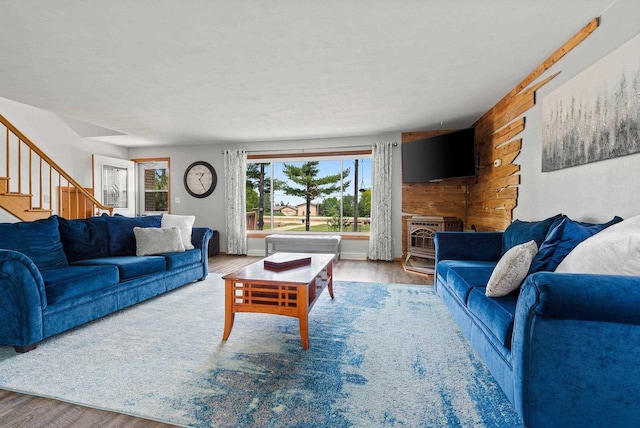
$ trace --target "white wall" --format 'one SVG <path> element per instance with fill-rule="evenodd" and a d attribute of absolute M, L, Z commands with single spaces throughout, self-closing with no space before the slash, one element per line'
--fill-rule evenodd
<path fill-rule="evenodd" d="M 284 141 L 187 146 L 131 148 L 129 153 L 131 158 L 160 157 L 171 157 L 171 213 L 176 214 L 191 214 L 196 216 L 196 226 L 207 226 L 220 232 L 220 251 L 226 251 L 226 238 L 224 216 L 225 199 L 224 194 L 224 177 L 222 151 L 228 149 L 243 149 L 249 151 L 262 151 L 288 149 L 326 149 L 344 147 L 370 145 L 378 141 L 391 141 L 401 143 L 401 133 L 392 133 L 383 135 L 296 141 Z M 201 199 L 191 197 L 184 188 L 183 179 L 184 172 L 188 165 L 197 160 L 208 161 L 215 169 L 218 176 L 218 186 L 211 196 Z M 401 257 L 402 253 L 401 242 L 401 167 L 400 146 L 394 148 L 394 172 L 393 183 L 394 189 L 392 202 L 394 223 L 393 229 L 394 249 L 394 257 Z M 347 258 L 366 258 L 368 247 L 368 241 L 343 241 L 342 250 Z M 250 239 L 248 244 L 250 255 L 264 255 L 264 239 Z M 176 198 L 180 198 L 180 203 L 175 203 Z"/>
<path fill-rule="evenodd" d="M 92 153 L 117 158 L 128 159 L 128 149 L 80 137 L 59 117 L 54 113 L 9 100 L 4 98 L 0 98 L 0 113 L 51 158 L 56 163 L 72 176 L 77 182 L 86 187 L 92 187 Z M 18 220 L 0 208 L 0 222 L 14 222 Z M 4 134 L 4 126 L 0 125 L 0 128 Z M 4 136 L 0 141 L 4 142 Z M 0 173 L 4 174 L 3 168 Z"/>
<path fill-rule="evenodd" d="M 561 212 L 577 220 L 594 221 L 605 221 L 618 214 L 624 218 L 640 214 L 640 153 L 546 173 L 541 173 L 542 127 L 542 106 L 545 96 L 636 35 L 640 33 L 640 2 L 636 0 L 619 0 L 606 11 L 601 18 L 600 25 L 589 37 L 548 71 L 544 77 L 561 70 L 558 76 L 538 91 L 537 105 L 526 113 L 526 130 L 522 133 L 523 149 L 516 162 L 521 164 L 521 183 L 517 207 L 514 211 L 514 219 L 532 220 L 541 219 Z"/>

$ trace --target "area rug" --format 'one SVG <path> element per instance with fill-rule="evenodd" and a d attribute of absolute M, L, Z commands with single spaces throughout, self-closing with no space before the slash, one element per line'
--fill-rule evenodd
<path fill-rule="evenodd" d="M 309 323 L 310 350 L 302 350 L 297 319 L 265 314 L 238 313 L 229 340 L 221 341 L 224 322 L 224 285 L 219 275 L 212 274 L 206 279 L 42 342 L 35 351 L 17 355 L 11 347 L 0 347 L 0 388 L 42 396 L 184 426 L 215 427 L 374 427 L 393 426 L 426 427 L 522 427 L 513 409 L 430 286 L 351 282 L 335 282 L 333 301 L 325 290 L 311 312 Z"/>

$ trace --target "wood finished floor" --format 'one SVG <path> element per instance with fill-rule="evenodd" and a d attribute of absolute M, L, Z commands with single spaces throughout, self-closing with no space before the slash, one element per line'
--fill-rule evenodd
<path fill-rule="evenodd" d="M 0 390 L 0 427 L 20 427 L 31 428 L 48 427 L 52 428 L 63 427 L 109 427 L 156 428 L 173 426 L 153 421 L 112 412 L 94 409 L 50 399 Z M 350 281 L 381 282 L 401 284 L 419 284 L 430 285 L 433 281 L 432 277 L 405 271 L 400 262 L 386 262 L 341 260 L 334 267 L 334 279 L 338 281 Z M 233 256 L 219 255 L 209 259 L 209 272 L 228 273 L 261 259 L 257 257 Z"/>

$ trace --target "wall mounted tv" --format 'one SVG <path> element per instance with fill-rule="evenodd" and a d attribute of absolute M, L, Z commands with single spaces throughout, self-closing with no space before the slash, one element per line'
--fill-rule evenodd
<path fill-rule="evenodd" d="M 476 175 L 475 133 L 473 127 L 402 144 L 402 160 L 403 182 L 410 183 L 436 181 L 453 178 L 471 177 Z"/>

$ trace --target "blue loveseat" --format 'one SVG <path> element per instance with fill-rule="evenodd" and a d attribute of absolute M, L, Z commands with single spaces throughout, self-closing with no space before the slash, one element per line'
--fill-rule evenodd
<path fill-rule="evenodd" d="M 194 281 L 204 279 L 207 275 L 208 244 L 213 232 L 210 228 L 193 228 L 191 239 L 193 249 L 156 255 L 136 256 L 136 239 L 133 228 L 161 228 L 161 216 L 131 217 L 103 215 L 86 219 L 68 220 L 55 216 L 37 221 L 0 224 L 0 345 L 14 346 L 17 352 L 25 352 L 35 348 L 41 340 Z"/>
<path fill-rule="evenodd" d="M 555 272 L 556 265 L 579 243 L 609 226 L 622 220 L 618 218 L 601 225 L 573 222 L 561 215 L 538 222 L 515 222 L 503 232 L 439 232 L 435 234 L 436 257 L 436 291 L 520 416 L 527 427 L 640 427 L 640 371 L 637 367 L 640 357 L 640 276 L 629 275 Z M 503 297 L 487 297 L 486 287 L 498 262 L 510 248 L 534 239 L 539 250 L 521 286 Z M 557 228 L 563 220 L 574 232 L 563 238 Z"/>

